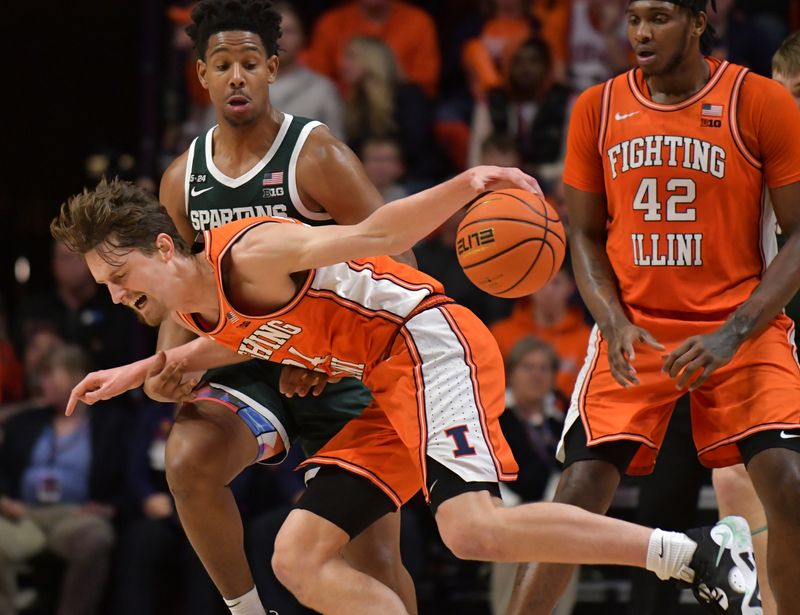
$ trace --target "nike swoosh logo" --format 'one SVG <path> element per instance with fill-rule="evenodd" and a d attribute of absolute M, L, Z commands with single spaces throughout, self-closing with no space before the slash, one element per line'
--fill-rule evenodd
<path fill-rule="evenodd" d="M 438 479 L 434 481 L 429 488 L 429 493 L 432 492 L 433 489 L 438 482 Z"/>
<path fill-rule="evenodd" d="M 630 113 L 624 114 L 620 114 L 618 111 L 615 116 L 615 120 L 620 121 L 631 117 L 639 113 L 639 111 L 635 111 Z"/>
<path fill-rule="evenodd" d="M 664 551 L 664 540 L 663 535 L 660 539 L 660 551 L 658 556 L 661 557 L 663 557 Z"/>
<path fill-rule="evenodd" d="M 780 437 L 783 439 L 789 439 L 796 438 L 800 437 L 800 434 L 788 434 L 784 431 L 780 431 Z"/>
<path fill-rule="evenodd" d="M 213 186 L 200 190 L 198 190 L 194 187 L 192 187 L 191 192 L 190 191 L 191 196 L 195 197 L 208 191 L 214 188 L 214 186 Z"/>

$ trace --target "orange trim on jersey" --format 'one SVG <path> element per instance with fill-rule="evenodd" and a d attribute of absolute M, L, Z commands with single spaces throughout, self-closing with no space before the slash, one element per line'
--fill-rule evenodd
<path fill-rule="evenodd" d="M 618 441 L 635 441 L 654 450 L 658 450 L 659 448 L 653 441 L 639 434 L 629 433 L 620 433 L 611 435 L 603 436 L 596 438 L 587 439 L 587 445 L 592 446 L 599 444 Z"/>
<path fill-rule="evenodd" d="M 370 271 L 374 280 L 388 280 L 408 290 L 416 291 L 417 290 L 426 290 L 432 293 L 436 292 L 433 286 L 429 284 L 421 283 L 417 284 L 406 281 L 393 274 L 387 272 L 381 273 L 376 272 L 372 263 L 367 262 L 347 261 L 346 263 L 349 268 L 359 272 L 366 270 Z"/>
<path fill-rule="evenodd" d="M 427 485 L 427 450 L 428 434 L 425 395 L 424 381 L 422 373 L 422 360 L 411 335 L 404 326 L 400 331 L 405 343 L 405 344 L 413 363 L 413 374 L 416 391 L 416 400 L 420 438 L 419 456 L 422 475 L 422 483 L 423 491 L 426 501 L 430 502 L 430 496 Z"/>
<path fill-rule="evenodd" d="M 756 433 L 774 430 L 791 430 L 800 428 L 800 424 L 796 423 L 766 423 L 754 426 L 744 431 L 708 446 L 697 451 L 698 457 L 724 446 L 732 444 Z"/>
<path fill-rule="evenodd" d="M 608 125 L 610 113 L 610 101 L 613 82 L 613 78 L 606 81 L 602 91 L 600 114 L 600 123 L 598 133 L 598 149 L 601 155 L 601 160 L 604 156 L 604 147 L 605 137 Z"/>
<path fill-rule="evenodd" d="M 630 90 L 639 103 L 646 107 L 660 111 L 677 111 L 693 105 L 709 93 L 716 85 L 722 77 L 729 65 L 729 61 L 723 61 L 711 77 L 704 87 L 689 98 L 679 103 L 673 104 L 663 104 L 655 103 L 640 91 L 636 78 L 636 72 L 640 68 L 635 68 L 629 71 L 627 75 L 627 79 Z"/>
<path fill-rule="evenodd" d="M 332 457 L 321 455 L 315 455 L 298 465 L 299 469 L 313 464 L 326 465 L 334 465 L 353 473 L 366 478 L 387 495 L 399 509 L 403 504 L 400 498 L 397 494 L 388 484 L 384 482 L 376 475 L 367 469 L 337 457 Z"/>
<path fill-rule="evenodd" d="M 578 398 L 578 409 L 584 426 L 587 433 L 587 441 L 591 440 L 591 429 L 588 417 L 585 411 L 585 400 L 593 374 L 596 369 L 600 353 L 600 346 L 602 335 L 598 328 L 594 346 L 594 354 L 592 361 L 581 385 L 581 389 Z"/>
<path fill-rule="evenodd" d="M 325 289 L 326 290 L 308 289 L 305 294 L 309 297 L 320 299 L 328 299 L 333 301 L 345 308 L 352 310 L 364 316 L 382 318 L 396 324 L 401 325 L 406 321 L 401 317 L 384 310 L 372 310 L 358 303 L 340 296 L 333 291 Z"/>
<path fill-rule="evenodd" d="M 438 307 L 438 311 L 443 315 L 451 329 L 457 338 L 464 351 L 464 360 L 469 369 L 474 396 L 482 429 L 482 434 L 493 461 L 499 479 L 507 481 L 516 479 L 518 473 L 507 473 L 503 471 L 500 461 L 493 447 L 489 431 L 486 420 L 486 412 L 480 396 L 480 388 L 477 376 L 477 367 L 473 358 L 472 350 L 466 338 L 453 317 L 445 307 Z"/>
<path fill-rule="evenodd" d="M 761 162 L 751 153 L 744 141 L 739 130 L 738 121 L 738 106 L 742 85 L 745 77 L 750 70 L 743 67 L 740 71 L 734 83 L 731 94 L 731 98 L 729 108 L 729 123 L 731 131 L 735 144 L 746 161 L 756 168 L 760 170 L 762 166 Z"/>
<path fill-rule="evenodd" d="M 788 327 L 787 334 L 787 341 L 789 342 L 795 362 L 800 370 L 800 359 L 798 356 L 798 350 L 797 346 L 795 342 L 795 328 L 794 321 L 791 321 L 791 325 Z"/>

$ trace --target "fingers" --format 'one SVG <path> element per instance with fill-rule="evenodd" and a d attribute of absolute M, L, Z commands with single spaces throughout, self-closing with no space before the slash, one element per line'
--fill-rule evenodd
<path fill-rule="evenodd" d="M 164 351 L 159 351 L 156 355 L 156 359 L 154 364 L 148 372 L 147 377 L 151 377 L 155 376 L 161 372 L 164 368 L 166 364 L 166 355 Z"/>
<path fill-rule="evenodd" d="M 665 348 L 650 332 L 644 329 L 639 328 L 640 334 L 639 340 L 643 342 L 652 347 L 658 350 L 664 350 Z"/>
<path fill-rule="evenodd" d="M 680 374 L 676 384 L 676 388 L 683 390 L 696 374 L 698 370 L 701 370 L 701 378 L 706 370 L 706 360 L 701 356 L 686 365 L 686 366 Z M 696 381 L 693 385 L 696 385 Z"/>
<path fill-rule="evenodd" d="M 669 373 L 671 377 L 674 377 L 673 372 L 672 374 L 675 361 L 686 353 L 694 344 L 695 338 L 692 337 L 687 339 L 680 345 L 667 355 L 663 357 L 664 359 L 664 364 L 661 370 L 665 373 Z M 680 369 L 674 373 L 676 375 Z"/>
<path fill-rule="evenodd" d="M 635 370 L 626 357 L 627 349 L 624 353 L 622 346 L 617 346 L 609 351 L 608 357 L 612 376 L 623 388 L 628 388 L 631 384 L 636 385 L 640 384 Z"/>
<path fill-rule="evenodd" d="M 325 374 L 291 366 L 285 366 L 282 371 L 279 382 L 279 389 L 282 394 L 288 397 L 292 397 L 295 395 L 306 397 L 310 391 L 315 396 L 321 394 L 327 381 Z"/>
<path fill-rule="evenodd" d="M 675 357 L 671 362 L 665 362 L 664 371 L 665 369 L 671 378 L 676 378 L 684 369 L 688 364 L 698 358 L 703 352 L 702 348 L 692 343 L 685 351 Z M 675 350 L 672 354 L 678 354 Z M 669 363 L 669 367 L 667 369 L 667 363 Z"/>
<path fill-rule="evenodd" d="M 313 388 L 312 393 L 315 397 L 321 395 L 324 389 L 328 382 L 324 375 L 319 375 L 322 376 L 318 378 L 317 384 Z"/>

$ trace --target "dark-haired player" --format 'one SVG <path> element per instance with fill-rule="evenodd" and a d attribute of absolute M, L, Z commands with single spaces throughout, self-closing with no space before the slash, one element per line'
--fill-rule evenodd
<path fill-rule="evenodd" d="M 188 150 L 171 164 L 161 181 L 160 196 L 184 239 L 191 242 L 197 233 L 237 219 L 255 216 L 290 216 L 312 225 L 360 222 L 384 202 L 370 183 L 357 157 L 319 122 L 282 113 L 270 105 L 269 87 L 278 73 L 277 41 L 280 35 L 280 16 L 266 0 L 203 0 L 194 8 L 188 32 L 198 52 L 197 73 L 215 108 L 218 125 L 194 141 Z M 253 361 L 206 372 L 197 399 L 181 408 L 167 445 L 167 474 L 182 524 L 201 560 L 234 613 L 245 615 L 262 613 L 242 544 L 240 519 L 227 483 L 254 460 L 246 453 L 254 437 L 263 443 L 280 433 L 288 439 L 299 434 L 306 454 L 313 454 L 352 417 L 359 415 L 372 399 L 367 389 L 353 377 L 325 385 L 325 374 L 296 367 Z M 351 562 L 396 590 L 412 614 L 416 610 L 413 584 L 401 561 L 399 551 L 399 514 L 389 514 L 362 533 L 359 514 L 352 514 L 345 530 L 359 537 L 345 552 Z M 170 392 L 177 370 L 152 376 L 146 388 L 151 397 L 174 400 L 176 393 Z M 160 332 L 159 349 L 170 348 L 191 338 L 191 333 L 167 321 Z"/>
<path fill-rule="evenodd" d="M 690 390 L 694 439 L 701 462 L 713 468 L 744 463 L 769 521 L 768 572 L 780 615 L 800 613 L 800 419 L 800 370 L 793 338 L 794 325 L 781 310 L 800 287 L 800 116 L 790 96 L 779 85 L 735 65 L 707 58 L 713 37 L 707 25 L 706 0 L 632 0 L 627 7 L 628 36 L 639 67 L 587 91 L 577 100 L 570 126 L 564 176 L 574 270 L 582 296 L 597 322 L 574 393 L 561 448 L 566 464 L 555 498 L 597 512 L 606 512 L 623 473 L 650 473 L 677 397 Z M 571 575 L 571 567 L 540 565 L 525 575 L 510 610 L 515 613 L 549 613 Z M 778 252 L 776 244 L 776 218 L 788 240 Z M 764 185 L 770 190 L 772 208 L 762 199 Z M 761 615 L 761 604 L 743 612 Z"/>
<path fill-rule="evenodd" d="M 537 503 L 504 508 L 500 503 L 498 482 L 515 479 L 517 467 L 499 425 L 505 394 L 502 360 L 495 340 L 476 316 L 444 295 L 441 284 L 423 273 L 379 254 L 407 249 L 484 191 L 512 187 L 539 190 L 534 180 L 516 169 L 477 166 L 438 186 L 382 207 L 358 225 L 315 227 L 280 218 L 243 219 L 203 233 L 203 253 L 192 252 L 158 201 L 132 184 L 115 181 L 70 198 L 51 225 L 52 234 L 83 255 L 97 282 L 106 284 L 115 302 L 132 305 L 144 320 L 157 323 L 169 316 L 202 337 L 167 352 L 197 365 L 218 351 L 244 353 L 277 362 L 301 360 L 332 376 L 355 371 L 373 393 L 374 401 L 311 459 L 324 464 L 340 459 L 360 468 L 366 459 L 375 470 L 368 481 L 359 481 L 335 465 L 327 465 L 310 484 L 277 536 L 273 561 L 277 577 L 305 604 L 322 613 L 404 615 L 408 610 L 394 591 L 350 565 L 341 554 L 352 537 L 345 530 L 348 515 L 371 516 L 373 522 L 423 488 L 444 543 L 461 559 L 514 562 L 531 560 L 605 563 L 646 567 L 663 579 L 680 578 L 691 583 L 704 604 L 725 601 L 733 615 L 758 602 L 749 527 L 744 519 L 733 517 L 688 534 L 649 529 L 560 504 Z M 92 403 L 140 385 L 158 358 L 154 356 L 130 365 L 91 374 L 73 389 L 66 411 L 69 415 L 79 399 Z M 411 472 L 393 462 L 399 449 L 415 461 Z M 257 456 L 256 441 L 246 442 L 249 455 Z"/>

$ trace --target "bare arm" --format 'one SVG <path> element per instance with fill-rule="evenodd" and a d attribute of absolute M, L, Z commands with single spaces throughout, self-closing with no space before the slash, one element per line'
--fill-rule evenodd
<path fill-rule="evenodd" d="M 516 169 L 483 166 L 471 169 L 440 185 L 382 206 L 361 223 L 350 226 L 307 227 L 300 225 L 262 225 L 249 233 L 233 248 L 238 264 L 254 274 L 261 270 L 293 272 L 331 265 L 351 259 L 403 252 L 434 230 L 459 209 L 486 190 L 514 187 L 541 193 L 536 180 Z"/>
<path fill-rule="evenodd" d="M 606 228 L 608 216 L 605 195 L 581 191 L 566 184 L 565 194 L 570 222 L 568 232 L 575 278 L 581 295 L 608 343 L 608 356 L 612 375 L 623 388 L 639 382 L 632 364 L 635 359 L 634 343 L 642 342 L 659 349 L 663 348 L 648 331 L 633 325 L 625 313 L 619 297 L 617 280 L 606 252 Z"/>
<path fill-rule="evenodd" d="M 361 222 L 384 204 L 383 198 L 367 177 L 362 164 L 349 147 L 334 137 L 327 128 L 321 127 L 313 130 L 303 147 L 297 169 L 297 182 L 303 202 L 313 209 L 327 212 L 339 225 L 353 225 Z M 393 256 L 396 260 L 415 267 L 417 266 L 413 253 L 410 249 Z"/>

